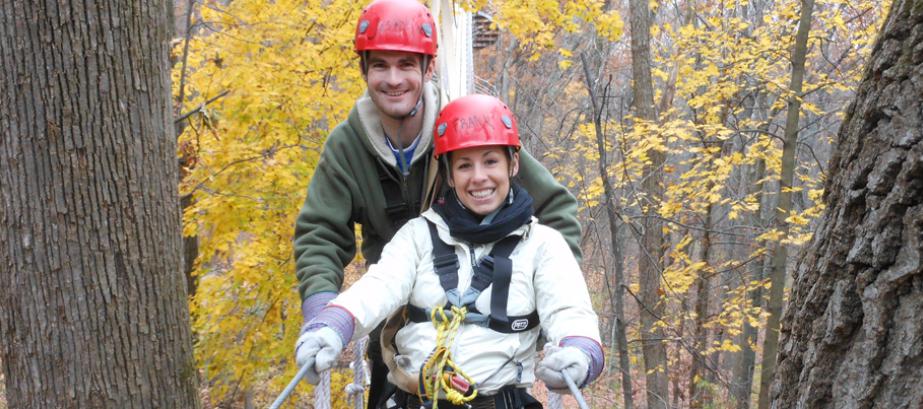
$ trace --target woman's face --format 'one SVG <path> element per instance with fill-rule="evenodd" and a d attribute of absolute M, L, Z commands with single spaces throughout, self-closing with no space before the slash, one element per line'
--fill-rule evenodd
<path fill-rule="evenodd" d="M 450 157 L 450 177 L 447 184 L 454 189 L 457 196 L 464 206 L 477 215 L 484 216 L 492 212 L 500 207 L 509 194 L 511 177 L 517 175 L 519 154 L 514 152 L 511 164 L 506 152 L 506 148 L 499 146 L 487 146 L 463 149 L 451 152 Z"/>

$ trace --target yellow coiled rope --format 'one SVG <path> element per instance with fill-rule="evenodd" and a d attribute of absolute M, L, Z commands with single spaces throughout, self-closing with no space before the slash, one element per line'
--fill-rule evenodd
<path fill-rule="evenodd" d="M 443 393 L 448 401 L 455 405 L 461 405 L 471 401 L 477 396 L 477 389 L 472 387 L 472 391 L 469 395 L 465 395 L 465 391 L 460 391 L 452 386 L 452 378 L 457 375 L 462 377 L 469 385 L 474 386 L 474 381 L 457 366 L 451 357 L 451 347 L 459 327 L 463 322 L 467 311 L 466 307 L 458 307 L 452 306 L 450 320 L 446 314 L 443 307 L 435 308 L 431 311 L 431 320 L 437 331 L 437 339 L 435 349 L 423 366 L 421 389 L 418 393 L 421 401 L 425 401 L 425 397 L 431 397 L 433 404 L 432 409 L 438 409 L 439 392 Z"/>

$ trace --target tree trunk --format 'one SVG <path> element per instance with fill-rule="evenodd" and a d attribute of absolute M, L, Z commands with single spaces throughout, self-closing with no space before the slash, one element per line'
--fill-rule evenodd
<path fill-rule="evenodd" d="M 756 353 L 754 347 L 757 342 L 759 327 L 750 325 L 750 321 L 744 316 L 737 342 L 741 350 L 739 355 L 732 366 L 730 382 L 729 395 L 733 400 L 736 409 L 750 409 Z M 757 213 L 746 212 L 742 223 L 747 226 L 768 226 L 771 220 L 770 213 L 771 206 L 768 202 L 764 182 L 766 163 L 761 159 L 757 159 L 755 163 L 745 168 L 742 175 L 741 182 L 747 197 L 753 196 L 757 197 L 759 205 Z M 768 258 L 760 254 L 747 263 L 746 270 L 742 276 L 741 285 L 746 287 L 746 293 L 742 308 L 752 308 L 763 309 L 763 285 L 753 286 L 754 282 L 761 283 L 765 276 L 764 272 L 768 267 Z M 765 93 L 759 92 L 756 95 L 745 99 L 745 108 L 741 118 L 749 118 L 760 122 L 759 129 L 762 133 L 768 133 L 771 117 Z M 737 257 L 742 260 L 751 258 L 763 245 L 755 240 L 756 234 L 750 234 L 748 238 L 749 246 L 740 246 L 741 252 Z M 742 144 L 740 153 L 747 155 L 747 145 Z"/>
<path fill-rule="evenodd" d="M 794 157 L 797 142 L 803 80 L 804 76 L 808 37 L 811 25 L 814 0 L 802 0 L 802 7 L 797 31 L 792 53 L 792 75 L 789 90 L 792 94 L 789 98 L 781 163 L 782 167 L 775 224 L 783 233 L 784 238 L 789 230 L 785 220 L 792 207 L 792 197 L 790 189 L 793 185 L 795 161 Z M 764 339 L 758 409 L 767 409 L 769 386 L 773 377 L 778 349 L 779 321 L 781 314 L 786 277 L 787 255 L 787 246 L 780 242 L 773 253 L 770 274 L 771 284 L 768 305 L 769 316 L 767 320 Z"/>
<path fill-rule="evenodd" d="M 773 408 L 899 408 L 919 409 L 923 404 L 923 263 L 923 115 L 923 0 L 896 0 L 873 52 L 864 79 L 840 129 L 825 188 L 826 211 L 811 243 L 796 267 L 791 298 L 783 320 L 778 368 L 771 393 Z"/>
<path fill-rule="evenodd" d="M 614 292 L 611 296 L 613 306 L 615 343 L 617 347 L 622 384 L 622 394 L 625 409 L 630 409 L 634 407 L 632 392 L 632 386 L 630 360 L 628 353 L 625 321 L 623 292 L 625 285 L 622 256 L 618 242 L 618 215 L 615 209 L 614 197 L 615 193 L 609 179 L 605 135 L 602 128 L 602 113 L 604 105 L 600 106 L 606 99 L 607 95 L 603 94 L 602 98 L 597 98 L 589 67 L 585 57 L 581 53 L 581 58 L 587 87 L 593 111 L 593 119 L 597 148 L 599 155 L 598 168 L 604 189 L 604 196 L 610 235 L 613 270 L 612 274 L 607 273 L 607 280 L 610 275 L 614 275 Z"/>
<path fill-rule="evenodd" d="M 182 30 L 172 29 L 168 31 L 184 38 L 182 57 L 180 64 L 180 81 L 178 95 L 174 103 L 174 108 L 180 111 L 173 111 L 178 117 L 184 114 L 183 110 L 185 99 L 185 81 L 188 70 L 188 50 L 193 30 L 192 17 L 195 13 L 195 0 L 188 0 L 185 6 L 184 15 L 185 23 Z M 187 294 L 191 297 L 195 295 L 197 288 L 197 278 L 194 274 L 196 260 L 198 256 L 198 235 L 183 236 L 183 245 L 184 261 L 183 272 L 186 279 L 186 286 Z M 184 169 L 193 166 L 196 159 L 196 152 L 192 149 L 180 149 L 179 162 L 179 169 L 181 181 L 186 177 Z M 182 214 L 188 209 L 195 204 L 193 196 L 191 194 L 180 197 L 180 203 Z M 187 124 L 187 120 L 182 120 L 174 124 L 175 135 L 179 137 L 183 132 Z M 174 21 L 171 17 L 168 21 Z"/>
<path fill-rule="evenodd" d="M 700 272 L 696 282 L 695 318 L 693 332 L 694 347 L 688 385 L 690 401 L 690 408 L 700 409 L 711 405 L 712 401 L 708 383 L 713 377 L 705 377 L 705 372 L 715 370 L 715 367 L 709 368 L 709 354 L 705 352 L 709 347 L 709 332 L 705 325 L 709 313 L 710 293 L 710 276 L 713 272 L 710 268 Z M 701 252 L 699 260 L 709 263 L 711 250 L 712 209 L 713 205 L 709 204 L 706 209 L 706 220 L 700 246 Z"/>
<path fill-rule="evenodd" d="M 663 343 L 664 336 L 663 329 L 656 325 L 663 315 L 664 308 L 661 298 L 660 276 L 663 271 L 663 223 L 656 213 L 664 194 L 663 179 L 664 153 L 652 150 L 648 154 L 652 163 L 645 167 L 642 187 L 649 198 L 644 215 L 644 228 L 641 253 L 638 264 L 640 274 L 641 322 L 642 351 L 647 388 L 647 407 L 651 409 L 665 409 L 669 402 L 667 379 L 667 353 Z M 657 119 L 657 114 L 654 110 L 654 88 L 651 79 L 651 57 L 650 34 L 651 18 L 647 0 L 631 0 L 630 4 L 632 93 L 634 114 L 644 120 L 653 121 Z"/>
<path fill-rule="evenodd" d="M 185 286 L 177 186 L 176 143 L 173 133 L 169 83 L 167 2 L 101 1 L 40 2 L 10 0 L 0 6 L 0 57 L 4 63 L 0 76 L 0 263 L 0 353 L 10 408 L 198 408 Z"/>
<path fill-rule="evenodd" d="M 644 212 L 642 247 L 639 259 L 640 283 L 640 312 L 642 347 L 646 377 L 647 401 L 649 409 L 667 408 L 669 402 L 666 361 L 666 350 L 663 342 L 664 334 L 662 328 L 656 325 L 663 315 L 664 306 L 661 300 L 661 284 L 663 245 L 664 241 L 662 229 L 663 224 L 656 213 L 664 195 L 662 166 L 664 161 L 664 153 L 652 150 L 649 154 L 651 164 L 645 167 L 642 187 L 648 198 Z M 636 116 L 643 120 L 654 121 L 658 118 L 654 108 L 651 73 L 650 32 L 651 17 L 647 0 L 630 0 L 630 18 L 633 92 L 633 111 Z"/>
<path fill-rule="evenodd" d="M 741 350 L 740 356 L 734 368 L 731 384 L 731 395 L 734 399 L 736 409 L 750 409 L 751 393 L 756 354 L 752 346 L 757 343 L 758 328 L 751 325 L 748 319 L 744 318 L 742 325 L 742 332 L 739 337 Z M 764 276 L 765 257 L 759 256 L 747 266 L 746 280 L 741 284 L 750 288 L 747 293 L 746 306 L 753 308 L 762 308 L 763 286 L 752 287 L 752 281 L 761 282 Z M 759 215 L 751 215 L 746 218 L 749 225 L 760 225 L 762 216 L 764 214 L 763 185 L 761 181 L 765 175 L 765 162 L 759 160 L 747 179 L 752 181 L 752 187 L 748 194 L 756 194 L 761 197 Z M 760 244 L 754 241 L 749 248 L 751 254 L 757 250 Z"/>

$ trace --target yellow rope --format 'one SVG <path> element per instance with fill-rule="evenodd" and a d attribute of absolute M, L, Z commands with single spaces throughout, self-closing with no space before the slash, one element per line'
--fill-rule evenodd
<path fill-rule="evenodd" d="M 444 393 L 446 399 L 455 405 L 461 405 L 474 399 L 477 395 L 477 389 L 473 387 L 470 395 L 465 395 L 465 391 L 459 391 L 452 387 L 452 378 L 457 374 L 467 381 L 469 385 L 474 386 L 474 381 L 458 367 L 452 359 L 450 349 L 458 330 L 464 319 L 467 312 L 467 308 L 453 306 L 451 310 L 452 318 L 448 318 L 443 307 L 434 308 L 431 313 L 431 320 L 437 331 L 436 347 L 422 368 L 422 381 L 421 388 L 418 392 L 421 402 L 428 396 L 433 400 L 433 409 L 438 409 L 439 392 Z"/>

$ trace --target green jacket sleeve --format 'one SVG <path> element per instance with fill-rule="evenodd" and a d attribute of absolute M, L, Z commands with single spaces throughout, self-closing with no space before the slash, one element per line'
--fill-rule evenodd
<path fill-rule="evenodd" d="M 342 166 L 344 160 L 338 157 L 336 146 L 328 139 L 328 143 L 316 168 L 308 189 L 307 197 L 296 221 L 293 245 L 299 291 L 302 300 L 311 295 L 321 292 L 338 292 L 342 286 L 345 266 L 354 258 L 356 251 L 355 224 L 352 213 L 353 205 L 353 192 L 356 188 L 354 180 Z"/>
<path fill-rule="evenodd" d="M 582 255 L 580 247 L 581 235 L 581 228 L 577 219 L 577 200 L 564 186 L 557 182 L 548 170 L 525 150 L 521 148 L 519 179 L 523 186 L 533 198 L 535 214 L 540 222 L 555 229 L 561 233 L 578 261 L 582 260 Z"/>

